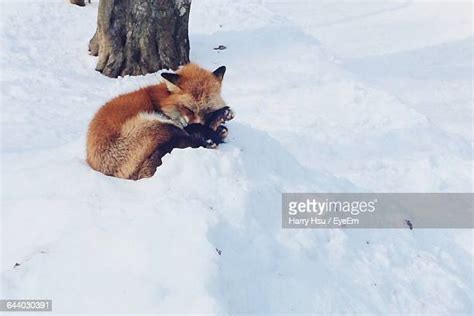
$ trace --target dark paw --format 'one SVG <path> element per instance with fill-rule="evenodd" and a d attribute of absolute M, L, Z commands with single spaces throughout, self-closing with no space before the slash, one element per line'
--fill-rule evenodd
<path fill-rule="evenodd" d="M 229 121 L 233 119 L 235 116 L 234 112 L 228 107 L 223 108 L 225 109 L 224 114 L 223 113 L 225 121 Z"/>
<path fill-rule="evenodd" d="M 214 140 L 210 139 L 206 139 L 204 143 L 204 147 L 209 149 L 213 149 L 218 147 L 218 142 L 217 144 Z"/>
<path fill-rule="evenodd" d="M 225 122 L 233 119 L 235 115 L 233 111 L 227 106 L 226 106 L 209 114 L 208 118 L 206 120 L 206 125 L 210 127 L 211 129 L 216 130 L 221 125 L 225 123 Z"/>
<path fill-rule="evenodd" d="M 216 132 L 222 140 L 226 138 L 227 137 L 229 132 L 227 127 L 223 125 L 221 125 L 217 127 Z"/>
<path fill-rule="evenodd" d="M 195 147 L 215 148 L 221 143 L 222 143 L 222 139 L 217 132 L 213 130 L 207 126 L 199 124 L 189 124 L 185 129 L 192 141 L 196 146 Z"/>

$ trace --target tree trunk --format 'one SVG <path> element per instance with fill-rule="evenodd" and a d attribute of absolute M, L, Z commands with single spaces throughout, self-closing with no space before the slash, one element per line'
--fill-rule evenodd
<path fill-rule="evenodd" d="M 97 28 L 96 32 L 89 44 L 89 50 L 92 55 L 99 57 L 96 70 L 107 76 L 115 78 L 119 76 L 134 75 L 142 75 L 164 69 L 176 69 L 180 66 L 189 62 L 189 49 L 188 24 L 191 0 L 101 0 L 99 6 Z"/>
<path fill-rule="evenodd" d="M 85 0 L 70 0 L 70 3 L 73 4 L 80 6 L 85 6 Z"/>

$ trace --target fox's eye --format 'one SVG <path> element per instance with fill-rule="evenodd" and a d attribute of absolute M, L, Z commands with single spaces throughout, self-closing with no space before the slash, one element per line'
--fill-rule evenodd
<path fill-rule="evenodd" d="M 187 114 L 185 115 L 194 115 L 194 112 L 192 110 L 185 106 L 182 107 L 183 111 Z"/>

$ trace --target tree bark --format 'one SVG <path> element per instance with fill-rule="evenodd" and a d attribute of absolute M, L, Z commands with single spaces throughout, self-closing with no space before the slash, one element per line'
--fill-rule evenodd
<path fill-rule="evenodd" d="M 85 0 L 70 0 L 70 3 L 73 4 L 80 6 L 85 6 Z"/>
<path fill-rule="evenodd" d="M 179 66 L 189 62 L 189 47 L 188 26 L 191 0 L 100 0 L 96 32 L 89 44 L 89 50 L 92 55 L 99 57 L 96 70 L 107 76 L 115 78 L 119 76 L 134 75 L 142 75 L 166 68 L 176 70 Z"/>

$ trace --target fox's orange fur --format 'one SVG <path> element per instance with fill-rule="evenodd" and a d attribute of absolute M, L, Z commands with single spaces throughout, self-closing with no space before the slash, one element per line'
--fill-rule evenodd
<path fill-rule="evenodd" d="M 96 114 L 90 124 L 87 139 L 87 162 L 94 169 L 108 175 L 128 179 L 138 179 L 152 176 L 161 161 L 157 162 L 153 155 L 160 146 L 169 143 L 173 138 L 183 134 L 183 127 L 191 123 L 203 123 L 206 115 L 211 112 L 223 107 L 224 103 L 220 95 L 222 78 L 194 64 L 188 64 L 178 70 L 179 82 L 173 82 L 167 81 L 119 96 L 106 103 Z"/>

